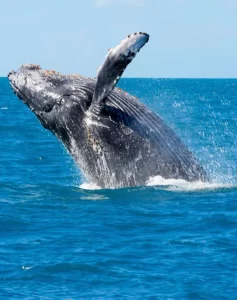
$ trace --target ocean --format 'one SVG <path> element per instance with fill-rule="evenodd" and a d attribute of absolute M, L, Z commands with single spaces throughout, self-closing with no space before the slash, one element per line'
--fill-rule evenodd
<path fill-rule="evenodd" d="M 0 78 L 0 282 L 0 299 L 175 299 L 237 299 L 237 90 L 237 79 L 121 79 L 119 86 L 137 97 L 166 121 L 196 155 L 208 173 L 212 183 L 188 183 L 182 180 L 165 180 L 159 177 L 151 178 L 146 186 L 120 189 L 100 189 L 87 182 L 62 145 L 50 132 L 44 129 L 34 115 L 13 93 L 6 78 Z"/>

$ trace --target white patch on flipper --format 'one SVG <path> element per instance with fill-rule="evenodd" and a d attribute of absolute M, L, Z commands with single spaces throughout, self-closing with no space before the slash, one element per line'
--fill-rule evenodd
<path fill-rule="evenodd" d="M 126 39 L 122 40 L 120 44 L 114 48 L 110 49 L 107 55 L 103 64 L 98 71 L 96 84 L 93 96 L 91 105 L 89 111 L 99 114 L 104 106 L 106 98 L 113 89 L 122 75 L 127 66 L 133 59 L 138 51 L 147 43 L 149 39 L 149 35 L 145 33 L 139 32 L 128 36 Z M 95 109 L 96 104 L 99 109 Z"/>
<path fill-rule="evenodd" d="M 100 66 L 97 71 L 97 75 L 99 73 L 102 67 L 103 66 Z"/>
<path fill-rule="evenodd" d="M 120 44 L 114 48 L 110 50 L 108 54 L 111 55 L 115 56 L 119 54 L 120 55 L 124 55 L 128 58 L 129 54 L 134 53 L 134 57 L 133 55 L 131 58 L 135 57 L 136 53 L 147 43 L 149 39 L 149 35 L 145 33 L 139 32 L 137 33 L 136 33 L 129 35 L 126 39 L 122 40 Z"/>

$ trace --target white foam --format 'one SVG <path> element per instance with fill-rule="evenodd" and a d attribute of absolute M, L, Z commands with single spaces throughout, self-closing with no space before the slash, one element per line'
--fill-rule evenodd
<path fill-rule="evenodd" d="M 147 183 L 147 186 L 161 186 L 166 188 L 164 189 L 175 191 L 188 191 L 207 190 L 211 190 L 225 188 L 232 188 L 235 186 L 230 184 L 226 184 L 211 182 L 213 183 L 199 181 L 193 182 L 189 182 L 185 180 L 181 179 L 164 179 L 164 178 L 160 176 L 156 176 L 150 178 Z"/>
<path fill-rule="evenodd" d="M 226 189 L 233 188 L 237 187 L 237 185 L 231 184 L 227 184 L 216 182 L 201 182 L 203 181 L 189 182 L 188 181 L 181 179 L 166 179 L 160 176 L 154 176 L 156 177 L 151 177 L 147 182 L 146 186 L 150 186 L 159 187 L 159 189 L 162 189 L 170 191 L 198 191 L 207 190 Z M 102 188 L 96 184 L 94 183 L 90 183 L 84 182 L 86 183 L 82 183 L 79 187 L 82 189 L 87 190 L 101 190 Z"/>
<path fill-rule="evenodd" d="M 90 190 L 98 190 L 102 188 L 100 187 L 94 183 L 82 183 L 80 186 L 81 189 Z"/>
<path fill-rule="evenodd" d="M 81 199 L 86 200 L 98 201 L 99 200 L 107 200 L 110 198 L 103 196 L 105 195 L 91 194 L 93 195 L 83 196 L 82 195 Z"/>
<path fill-rule="evenodd" d="M 1 110 L 7 110 L 9 108 L 7 107 L 1 107 Z"/>
<path fill-rule="evenodd" d="M 35 267 L 31 266 L 22 266 L 22 269 L 26 271 L 31 269 Z"/>

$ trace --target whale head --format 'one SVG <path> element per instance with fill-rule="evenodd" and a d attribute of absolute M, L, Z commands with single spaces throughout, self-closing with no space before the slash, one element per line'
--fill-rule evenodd
<path fill-rule="evenodd" d="M 8 74 L 8 78 L 13 89 L 17 96 L 33 111 L 44 127 L 50 130 L 58 136 L 65 134 L 63 128 L 67 127 L 68 121 L 74 118 L 77 120 L 78 128 L 76 129 L 80 131 L 80 126 L 83 126 L 83 120 L 86 112 L 90 105 L 93 93 L 81 92 L 81 86 L 85 80 L 84 77 L 77 75 L 61 75 L 59 72 L 43 70 L 37 65 L 29 64 L 31 65 L 24 65 L 17 71 L 13 71 Z M 74 79 L 78 77 L 78 81 Z M 62 137 L 65 141 L 65 136 Z"/>

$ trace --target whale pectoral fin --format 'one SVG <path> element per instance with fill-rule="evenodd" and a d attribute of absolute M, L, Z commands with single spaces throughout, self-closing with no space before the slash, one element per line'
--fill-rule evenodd
<path fill-rule="evenodd" d="M 90 109 L 90 112 L 97 114 L 100 112 L 104 105 L 106 97 L 107 97 L 117 83 L 128 64 L 130 63 L 142 47 L 147 43 L 149 39 L 149 35 L 145 33 L 139 32 L 130 35 L 125 39 L 121 41 L 119 45 L 112 49 L 110 49 L 107 55 L 103 64 L 98 71 L 96 84 Z"/>

